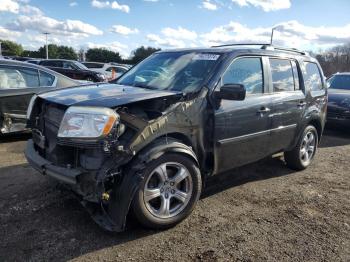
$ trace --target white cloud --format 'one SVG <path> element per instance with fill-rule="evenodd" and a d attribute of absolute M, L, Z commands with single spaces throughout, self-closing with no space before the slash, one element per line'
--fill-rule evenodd
<path fill-rule="evenodd" d="M 26 4 L 30 1 L 14 0 L 0 0 L 0 12 L 8 12 L 16 14 L 20 13 L 25 14 L 33 14 L 38 15 L 42 14 L 42 12 L 39 8 Z"/>
<path fill-rule="evenodd" d="M 69 5 L 70 7 L 74 7 L 78 5 L 78 3 L 76 2 L 70 2 Z"/>
<path fill-rule="evenodd" d="M 153 43 L 158 47 L 164 47 L 168 48 L 171 47 L 180 48 L 188 46 L 192 44 L 197 38 L 198 37 L 196 32 L 195 31 L 191 31 L 182 27 L 174 28 L 166 27 L 168 28 L 163 28 L 161 31 L 161 35 L 155 34 L 148 34 L 146 37 L 149 41 Z"/>
<path fill-rule="evenodd" d="M 281 46 L 301 48 L 319 47 L 345 43 L 350 42 L 350 24 L 340 27 L 328 27 L 322 26 L 316 27 L 306 26 L 296 21 L 289 21 L 277 24 L 277 28 L 274 35 L 274 43 Z M 262 27 L 250 28 L 237 22 L 230 22 L 229 24 L 217 27 L 207 33 L 200 35 L 201 43 L 206 46 L 233 43 L 269 43 L 270 39 L 271 29 L 273 27 Z"/>
<path fill-rule="evenodd" d="M 16 0 L 0 0 L 0 12 L 4 12 L 17 13 L 15 14 L 19 13 L 19 9 L 20 7 Z"/>
<path fill-rule="evenodd" d="M 16 32 L 12 31 L 0 26 L 0 39 L 6 40 L 10 40 L 15 41 L 19 36 L 20 38 L 21 34 L 20 32 Z"/>
<path fill-rule="evenodd" d="M 231 1 L 241 6 L 249 6 L 251 5 L 258 8 L 262 8 L 265 12 L 274 11 L 282 9 L 287 9 L 291 7 L 291 3 L 290 0 L 233 0 Z"/>
<path fill-rule="evenodd" d="M 101 35 L 104 33 L 94 26 L 83 22 L 78 20 L 69 20 L 61 21 L 45 16 L 40 15 L 38 16 L 20 16 L 13 22 L 7 25 L 7 28 L 18 31 L 24 31 L 31 30 L 42 33 L 47 32 L 57 35 L 63 35 L 75 37 L 87 37 L 91 35 Z"/>
<path fill-rule="evenodd" d="M 124 35 L 136 34 L 140 32 L 139 31 L 137 28 L 132 29 L 122 25 L 113 25 L 111 31 L 112 32 L 119 34 Z"/>
<path fill-rule="evenodd" d="M 21 5 L 20 8 L 20 13 L 26 14 L 37 15 L 43 15 L 43 13 L 39 8 L 29 5 Z"/>
<path fill-rule="evenodd" d="M 168 27 L 163 29 L 162 28 L 162 33 L 165 37 L 177 39 L 188 40 L 194 40 L 197 38 L 197 34 L 195 31 L 191 31 L 187 29 L 180 27 L 179 27 L 176 29 Z"/>
<path fill-rule="evenodd" d="M 185 47 L 186 45 L 183 40 L 178 40 L 173 38 L 161 37 L 159 35 L 153 34 L 149 34 L 145 37 L 151 42 L 153 42 L 156 46 L 169 47 L 178 48 Z"/>
<path fill-rule="evenodd" d="M 218 8 L 218 6 L 214 3 L 210 2 L 210 0 L 205 0 L 201 3 L 203 4 L 199 7 L 213 11 L 217 10 Z"/>
<path fill-rule="evenodd" d="M 97 8 L 102 9 L 109 8 L 119 10 L 123 12 L 128 13 L 130 12 L 130 7 L 127 5 L 120 4 L 116 1 L 111 2 L 109 1 L 105 1 L 93 0 L 91 3 L 92 6 Z"/>
<path fill-rule="evenodd" d="M 142 0 L 146 2 L 151 2 L 156 3 L 154 2 L 159 2 L 159 0 Z"/>

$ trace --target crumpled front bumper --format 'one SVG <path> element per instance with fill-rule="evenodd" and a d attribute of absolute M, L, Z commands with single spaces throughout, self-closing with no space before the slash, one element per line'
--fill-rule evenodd
<path fill-rule="evenodd" d="M 83 200 L 80 201 L 90 214 L 94 221 L 105 230 L 115 232 L 119 232 L 124 231 L 126 223 L 126 219 L 132 199 L 139 186 L 142 179 L 141 174 L 135 172 L 131 172 L 123 177 L 122 181 L 114 186 L 111 198 L 108 202 L 108 212 L 106 211 L 102 202 L 98 203 Z M 85 174 L 84 170 L 59 167 L 54 165 L 49 161 L 40 156 L 38 152 L 35 149 L 33 140 L 30 139 L 27 143 L 25 151 L 25 155 L 30 165 L 42 174 L 53 178 L 68 185 L 76 192 L 75 188 L 79 188 L 79 176 Z"/>
<path fill-rule="evenodd" d="M 50 162 L 39 155 L 39 153 L 35 149 L 33 139 L 29 139 L 25 151 L 25 156 L 30 165 L 42 174 L 49 176 L 61 182 L 72 185 L 77 185 L 77 177 L 83 173 L 83 171 L 76 169 L 67 168 L 59 167 L 54 165 Z"/>

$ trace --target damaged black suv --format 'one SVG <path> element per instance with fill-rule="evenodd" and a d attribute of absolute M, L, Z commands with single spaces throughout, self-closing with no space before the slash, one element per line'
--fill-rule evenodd
<path fill-rule="evenodd" d="M 287 166 L 296 170 L 306 169 L 313 160 L 325 124 L 327 92 L 324 76 L 317 61 L 301 51 L 274 47 L 270 45 L 256 46 L 231 45 L 204 49 L 191 49 L 157 52 L 130 70 L 113 84 L 98 84 L 48 92 L 33 97 L 28 110 L 28 127 L 32 129 L 32 140 L 28 141 L 25 154 L 30 164 L 40 172 L 61 182 L 76 192 L 94 220 L 105 229 L 112 231 L 122 231 L 125 227 L 127 214 L 132 211 L 141 224 L 153 228 L 165 228 L 173 226 L 187 217 L 193 209 L 209 176 L 215 175 L 282 151 Z"/>

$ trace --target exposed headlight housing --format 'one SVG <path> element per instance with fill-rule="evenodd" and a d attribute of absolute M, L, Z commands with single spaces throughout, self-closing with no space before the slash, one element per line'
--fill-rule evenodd
<path fill-rule="evenodd" d="M 104 137 L 108 135 L 112 129 L 119 121 L 119 116 L 116 112 L 109 108 L 89 107 L 79 107 L 71 106 L 66 112 L 60 126 L 58 133 L 58 137 L 63 138 L 79 138 L 96 139 Z"/>
<path fill-rule="evenodd" d="M 29 121 L 32 111 L 33 107 L 37 98 L 37 95 L 33 95 L 28 106 L 27 111 L 26 117 Z"/>

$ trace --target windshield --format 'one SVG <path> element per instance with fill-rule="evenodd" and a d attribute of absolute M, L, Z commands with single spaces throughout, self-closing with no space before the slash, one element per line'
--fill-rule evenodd
<path fill-rule="evenodd" d="M 329 82 L 330 86 L 329 88 L 335 89 L 339 89 L 350 90 L 350 75 L 336 75 L 332 77 L 327 81 Z"/>
<path fill-rule="evenodd" d="M 76 65 L 79 69 L 88 70 L 88 68 L 86 66 L 79 62 L 75 61 L 74 60 L 74 65 Z"/>
<path fill-rule="evenodd" d="M 211 53 L 185 52 L 169 52 L 165 53 L 158 53 L 145 60 L 124 74 L 117 82 L 118 84 L 127 85 L 160 90 L 169 90 L 185 92 L 192 92 L 198 90 L 201 86 L 203 82 L 214 67 L 220 55 Z"/>

